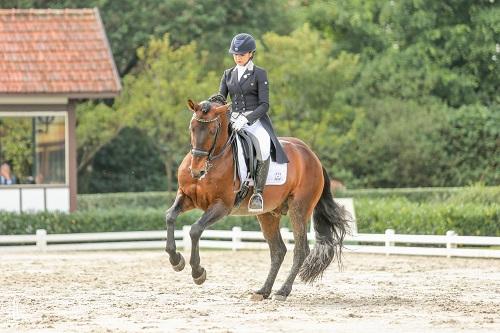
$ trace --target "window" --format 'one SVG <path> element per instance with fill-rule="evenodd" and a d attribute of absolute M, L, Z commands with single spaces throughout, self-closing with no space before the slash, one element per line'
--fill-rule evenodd
<path fill-rule="evenodd" d="M 0 116 L 0 163 L 5 168 L 6 163 L 11 171 L 15 184 L 66 184 L 66 116 L 53 113 L 38 113 L 28 116 L 23 116 L 16 114 L 12 116 L 3 112 Z"/>

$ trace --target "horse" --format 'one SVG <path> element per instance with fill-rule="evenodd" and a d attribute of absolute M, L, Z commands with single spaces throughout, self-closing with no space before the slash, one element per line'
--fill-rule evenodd
<path fill-rule="evenodd" d="M 273 285 L 287 250 L 280 233 L 280 217 L 289 213 L 294 239 L 293 264 L 286 280 L 279 290 L 272 295 L 273 300 L 286 300 L 290 293 L 297 273 L 305 283 L 311 283 L 320 278 L 335 257 L 341 266 L 343 241 L 348 227 L 348 213 L 334 202 L 330 188 L 330 180 L 325 169 L 316 155 L 303 141 L 292 137 L 279 137 L 280 141 L 289 159 L 286 182 L 282 185 L 265 186 L 263 193 L 264 201 L 264 211 L 249 213 L 247 207 L 250 194 L 242 202 L 238 209 L 234 205 L 236 194 L 232 186 L 240 186 L 239 179 L 233 179 L 234 170 L 233 153 L 230 143 L 234 135 L 230 122 L 230 104 L 226 104 L 225 100 L 213 100 L 196 103 L 189 99 L 187 103 L 192 115 L 189 126 L 192 149 L 185 156 L 178 169 L 178 189 L 173 205 L 166 211 L 166 227 L 167 231 L 166 250 L 174 270 L 181 271 L 185 265 L 185 261 L 181 253 L 177 252 L 174 235 L 176 218 L 182 213 L 196 208 L 204 211 L 201 217 L 190 227 L 191 247 L 190 263 L 194 282 L 200 286 L 206 279 L 206 271 L 200 264 L 199 241 L 203 231 L 224 217 L 230 215 L 256 215 L 265 239 L 269 247 L 271 258 L 271 266 L 263 287 L 251 294 L 251 299 L 260 300 L 270 298 Z M 307 238 L 307 226 L 312 214 L 316 241 L 314 248 L 310 250 Z"/>

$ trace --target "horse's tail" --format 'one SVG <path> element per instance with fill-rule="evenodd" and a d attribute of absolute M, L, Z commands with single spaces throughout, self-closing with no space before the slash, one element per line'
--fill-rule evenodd
<path fill-rule="evenodd" d="M 312 283 L 317 279 L 322 277 L 323 273 L 335 257 L 340 267 L 341 266 L 343 242 L 348 226 L 348 213 L 334 202 L 330 187 L 330 180 L 325 169 L 323 168 L 324 181 L 322 194 L 319 201 L 313 211 L 313 220 L 316 239 L 316 243 L 313 249 L 306 258 L 300 270 L 300 278 L 305 282 Z"/>

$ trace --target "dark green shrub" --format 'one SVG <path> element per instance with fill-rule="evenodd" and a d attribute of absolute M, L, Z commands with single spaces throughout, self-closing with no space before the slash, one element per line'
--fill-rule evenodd
<path fill-rule="evenodd" d="M 392 199 L 359 199 L 354 201 L 357 218 L 358 231 L 362 233 L 383 233 L 387 228 L 395 229 L 396 233 L 409 234 L 444 234 L 449 230 L 453 230 L 461 235 L 500 236 L 500 204 L 489 204 L 468 203 L 462 204 L 440 203 L 433 202 L 427 203 L 412 202 L 404 198 Z"/>
<path fill-rule="evenodd" d="M 440 129 L 445 122 L 447 107 L 441 101 L 429 100 L 426 104 L 394 98 L 368 100 L 353 126 L 352 133 L 339 148 L 339 160 L 333 165 L 339 169 L 340 177 L 348 171 L 349 178 L 344 180 L 349 187 L 356 186 L 372 188 L 410 187 L 421 186 L 441 186 L 446 185 L 440 174 L 446 167 L 444 143 L 440 136 Z M 334 169 L 332 175 L 336 174 Z"/>
<path fill-rule="evenodd" d="M 385 198 L 405 198 L 411 201 L 419 202 L 442 201 L 454 196 L 455 194 L 460 193 L 467 188 L 462 187 L 424 187 L 420 188 L 393 188 L 371 189 L 362 189 L 346 190 L 337 192 L 335 196 L 339 198 L 349 197 L 357 199 L 366 198 L 378 199 Z"/>
<path fill-rule="evenodd" d="M 416 234 L 443 234 L 448 230 L 453 230 L 462 235 L 500 236 L 500 186 L 490 187 L 478 185 L 467 188 L 444 188 L 355 190 L 342 192 L 345 196 L 354 197 L 354 201 L 359 232 L 382 233 L 389 228 L 395 229 L 397 233 Z M 42 228 L 51 233 L 128 231 L 139 230 L 165 230 L 165 211 L 174 201 L 175 193 L 159 192 L 129 193 L 79 195 L 80 211 L 71 214 L 53 213 L 26 214 L 0 213 L 0 234 L 33 234 L 38 229 Z M 228 217 L 216 223 L 212 229 L 226 230 L 238 225 L 244 230 L 260 230 L 256 217 L 247 217 Z M 198 209 L 180 215 L 177 220 L 176 229 L 193 223 L 203 214 Z M 290 227 L 288 217 L 283 217 L 281 226 Z"/>
<path fill-rule="evenodd" d="M 78 207 L 79 211 L 102 209 L 110 209 L 122 207 L 123 208 L 144 208 L 167 209 L 171 206 L 175 199 L 176 193 L 174 192 L 144 192 L 128 193 L 124 192 L 124 193 L 90 194 L 82 194 L 78 195 Z"/>
<path fill-rule="evenodd" d="M 447 123 L 441 130 L 441 136 L 446 143 L 445 147 L 447 168 L 443 174 L 447 179 L 447 183 L 466 185 L 472 182 L 480 181 L 490 185 L 500 185 L 500 174 L 498 170 L 500 163 L 500 105 L 496 104 L 489 107 L 478 105 L 468 105 L 455 110 L 451 110 L 447 114 Z"/>
<path fill-rule="evenodd" d="M 147 135 L 137 128 L 129 127 L 124 127 L 115 138 L 102 147 L 92 160 L 91 167 L 80 173 L 79 178 L 79 192 L 84 193 L 132 192 L 157 191 L 166 189 L 166 178 L 164 165 L 157 147 L 151 139 Z"/>
<path fill-rule="evenodd" d="M 135 231 L 152 230 L 160 230 L 165 229 L 165 211 L 162 209 L 141 209 L 137 208 L 133 209 L 128 209 L 117 208 L 106 210 L 97 210 L 81 211 L 69 214 L 57 213 L 21 214 L 0 212 L 0 234 L 8 235 L 11 234 L 34 234 L 37 229 L 46 229 L 48 233 L 70 233 L 93 232 Z M 239 226 L 244 230 L 260 230 L 258 223 L 255 217 L 228 217 L 216 223 L 211 229 L 224 230 L 228 230 L 235 226 Z M 181 229 L 183 225 L 191 225 L 201 216 L 202 212 L 198 210 L 194 210 L 180 215 L 177 220 L 176 229 Z"/>

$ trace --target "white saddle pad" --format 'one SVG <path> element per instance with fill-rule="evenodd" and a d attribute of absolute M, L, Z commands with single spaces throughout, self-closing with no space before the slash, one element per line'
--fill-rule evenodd
<path fill-rule="evenodd" d="M 282 185 L 286 182 L 287 172 L 287 163 L 282 164 L 271 161 L 267 178 L 266 185 Z M 238 156 L 240 180 L 242 183 L 247 177 L 247 168 L 240 140 L 240 139 L 237 135 Z M 253 181 L 254 180 L 250 179 L 249 184 L 251 186 L 253 186 Z"/>

